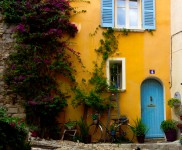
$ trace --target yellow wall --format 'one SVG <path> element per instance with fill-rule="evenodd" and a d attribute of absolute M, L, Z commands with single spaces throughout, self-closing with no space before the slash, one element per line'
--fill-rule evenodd
<path fill-rule="evenodd" d="M 171 114 L 166 100 L 170 97 L 170 89 L 169 85 L 170 80 L 169 76 L 170 68 L 170 21 L 170 0 L 156 0 L 156 31 L 153 31 L 153 36 L 149 31 L 137 32 L 131 32 L 126 36 L 121 36 L 118 38 L 119 44 L 119 48 L 117 52 L 113 57 L 126 57 L 126 91 L 120 94 L 120 104 L 121 114 L 125 114 L 132 120 L 141 115 L 140 106 L 140 87 L 143 80 L 151 76 L 155 77 L 161 81 L 164 87 L 164 100 L 166 101 L 165 108 L 165 114 L 168 119 Z M 98 58 L 94 50 L 94 49 L 99 47 L 99 41 L 102 37 L 101 33 L 105 29 L 100 28 L 95 36 L 91 36 L 88 34 L 94 33 L 95 29 L 99 26 L 100 22 L 100 0 L 93 0 L 89 3 L 83 2 L 73 2 L 70 4 L 78 9 L 76 10 L 86 10 L 86 13 L 81 13 L 72 17 L 72 21 L 78 26 L 79 31 L 75 38 L 71 39 L 72 45 L 71 45 L 75 50 L 80 52 L 82 61 L 88 71 L 92 71 L 93 67 L 93 62 Z M 79 107 L 75 109 L 70 105 L 66 109 L 66 120 L 70 119 L 74 120 L 78 120 L 82 113 Z M 78 80 L 89 77 L 89 74 L 83 72 L 81 67 L 78 67 L 77 78 Z M 149 69 L 154 69 L 156 73 L 153 75 L 149 75 Z M 76 63 L 75 66 L 79 66 Z M 70 99 L 69 105 L 71 101 Z"/>

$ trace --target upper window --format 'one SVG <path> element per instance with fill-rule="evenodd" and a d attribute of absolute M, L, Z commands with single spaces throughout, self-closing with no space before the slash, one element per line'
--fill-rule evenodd
<path fill-rule="evenodd" d="M 155 29 L 155 0 L 102 0 L 102 26 L 105 27 L 125 28 L 130 29 Z"/>
<path fill-rule="evenodd" d="M 133 29 L 137 28 L 141 28 L 140 25 L 139 19 L 140 17 L 140 11 L 139 11 L 140 9 L 139 0 L 116 0 L 115 3 L 115 27 L 122 28 L 120 27 L 125 28 L 135 28 Z"/>

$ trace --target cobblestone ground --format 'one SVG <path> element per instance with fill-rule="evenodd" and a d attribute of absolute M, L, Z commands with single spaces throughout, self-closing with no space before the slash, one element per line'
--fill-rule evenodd
<path fill-rule="evenodd" d="M 49 141 L 43 140 L 41 141 L 32 141 L 30 142 L 34 145 L 33 146 L 32 150 L 182 150 L 182 146 L 180 145 L 179 141 L 172 142 L 156 143 L 148 143 L 140 144 L 136 143 L 128 144 L 116 144 L 106 143 L 90 144 L 86 144 L 77 142 L 65 141 Z"/>

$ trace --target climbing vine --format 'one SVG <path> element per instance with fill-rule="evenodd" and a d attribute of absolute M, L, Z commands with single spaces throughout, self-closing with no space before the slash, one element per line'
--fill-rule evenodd
<path fill-rule="evenodd" d="M 46 137 L 50 135 L 52 127 L 54 124 L 56 117 L 63 107 L 67 105 L 65 94 L 60 89 L 56 77 L 58 74 L 67 77 L 72 82 L 76 81 L 74 76 L 75 70 L 71 58 L 75 56 L 77 57 L 79 62 L 81 61 L 79 52 L 77 52 L 69 47 L 66 37 L 74 37 L 78 31 L 76 26 L 69 21 L 72 13 L 76 13 L 67 0 L 0 0 L 0 6 L 5 22 L 14 25 L 13 31 L 16 42 L 15 48 L 15 52 L 10 54 L 6 61 L 6 68 L 4 72 L 4 80 L 12 91 L 13 92 L 19 95 L 25 100 L 24 105 L 26 109 L 27 123 L 39 126 L 41 136 Z"/>
<path fill-rule="evenodd" d="M 107 79 L 103 71 L 103 68 L 108 57 L 112 55 L 118 48 L 118 41 L 113 29 L 112 28 L 108 28 L 102 32 L 103 37 L 100 41 L 100 46 L 96 49 L 95 50 L 98 55 L 102 58 L 101 62 L 99 64 L 96 60 L 94 63 L 94 68 L 92 73 L 91 71 L 91 78 L 87 80 L 83 79 L 82 82 L 83 86 L 78 86 L 74 89 L 75 95 L 72 102 L 73 106 L 76 107 L 80 105 L 84 105 L 84 108 L 83 117 L 85 121 L 87 118 L 88 109 L 91 108 L 93 112 L 95 111 L 101 113 L 107 109 L 110 105 L 109 101 L 109 97 L 105 95 L 110 87 L 107 83 Z M 99 28 L 97 27 L 93 34 L 90 34 L 90 36 L 94 36 L 96 35 Z"/>
<path fill-rule="evenodd" d="M 102 33 L 104 38 L 105 39 L 101 39 L 100 42 L 100 46 L 97 50 L 96 48 L 96 52 L 102 54 L 103 61 L 106 61 L 108 57 L 114 53 L 118 48 L 118 41 L 115 36 L 114 34 L 114 30 L 112 28 L 108 28 L 107 31 Z"/>

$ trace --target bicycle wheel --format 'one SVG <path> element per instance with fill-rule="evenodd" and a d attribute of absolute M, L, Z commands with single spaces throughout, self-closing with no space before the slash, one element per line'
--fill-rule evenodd
<path fill-rule="evenodd" d="M 91 136 L 91 141 L 92 143 L 96 143 L 99 142 L 102 138 L 103 133 L 103 129 L 102 129 L 101 125 L 97 124 L 93 124 L 91 125 L 90 125 L 89 129 L 89 133 Z"/>
<path fill-rule="evenodd" d="M 120 136 L 121 140 L 120 138 L 121 142 L 133 142 L 134 136 L 134 134 L 132 130 L 131 129 L 131 125 L 129 124 L 123 124 L 122 126 L 121 124 L 120 131 Z"/>

